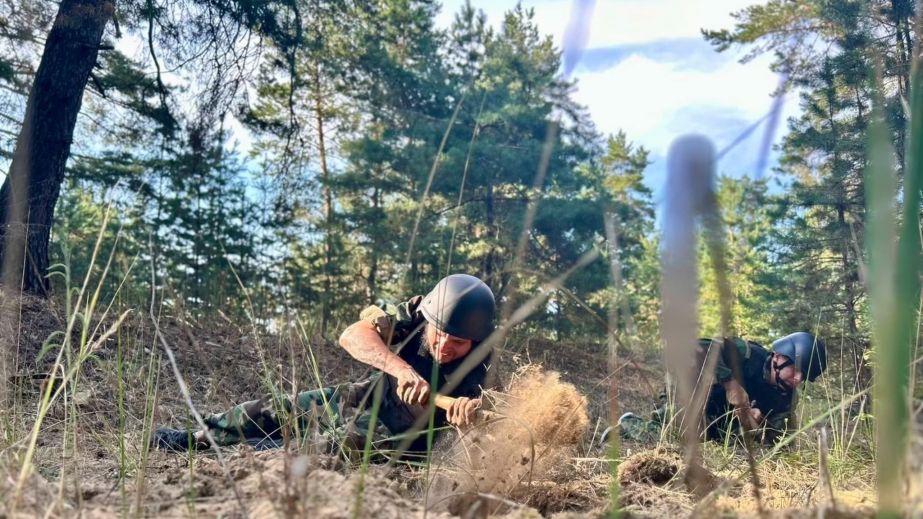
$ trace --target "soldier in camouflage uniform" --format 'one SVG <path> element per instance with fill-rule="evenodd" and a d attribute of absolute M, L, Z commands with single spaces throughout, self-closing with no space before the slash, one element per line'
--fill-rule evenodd
<path fill-rule="evenodd" d="M 496 310 L 494 297 L 489 287 L 476 277 L 456 273 L 445 278 L 427 296 L 416 296 L 398 305 L 371 306 L 361 312 L 359 320 L 346 328 L 338 342 L 351 356 L 374 369 L 374 373 L 365 380 L 300 393 L 294 400 L 284 396 L 272 395 L 238 405 L 223 413 L 205 416 L 204 420 L 213 439 L 220 445 L 248 442 L 258 447 L 277 446 L 282 441 L 283 423 L 293 424 L 295 431 L 317 430 L 333 440 L 328 445 L 362 446 L 369 427 L 385 428 L 392 436 L 409 436 L 409 450 L 425 450 L 427 437 L 423 433 L 430 420 L 430 395 L 443 394 L 456 398 L 448 410 L 434 409 L 433 426 L 440 429 L 448 424 L 459 426 L 470 423 L 481 404 L 481 393 L 489 368 L 490 351 L 484 341 L 493 330 Z M 206 432 L 159 428 L 151 439 L 156 447 L 167 450 L 208 447 Z M 372 411 L 377 392 L 380 400 L 376 423 L 372 424 Z"/>
<path fill-rule="evenodd" d="M 798 332 L 774 341 L 769 350 L 757 343 L 738 338 L 727 338 L 723 340 L 699 339 L 703 354 L 713 347 L 721 347 L 715 370 L 715 380 L 711 387 L 705 406 L 705 434 L 708 439 L 720 439 L 737 429 L 737 423 L 763 441 L 773 442 L 794 425 L 794 413 L 797 403 L 796 389 L 806 380 L 813 382 L 826 368 L 827 362 L 825 346 L 822 341 L 809 333 Z M 623 437 L 637 441 L 650 441 L 656 438 L 667 414 L 665 407 L 655 411 L 653 420 L 645 420 L 628 412 L 619 419 L 620 431 Z"/>

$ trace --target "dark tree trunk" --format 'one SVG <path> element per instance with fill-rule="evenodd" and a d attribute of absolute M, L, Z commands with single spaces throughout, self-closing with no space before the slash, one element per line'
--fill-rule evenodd
<path fill-rule="evenodd" d="M 488 182 L 485 193 L 485 206 L 486 240 L 496 239 L 496 217 L 494 203 L 494 192 L 492 182 Z M 482 278 L 487 283 L 493 287 L 497 287 L 497 281 L 493 279 L 495 274 L 496 266 L 496 260 L 494 252 L 494 247 L 490 246 L 482 264 Z"/>
<path fill-rule="evenodd" d="M 858 311 L 856 307 L 857 293 L 858 272 L 850 259 L 849 254 L 851 244 L 848 237 L 848 225 L 845 219 L 845 209 L 844 205 L 837 205 L 837 219 L 844 237 L 841 244 L 841 262 L 843 270 L 843 278 L 845 293 L 846 291 L 844 305 L 846 312 L 846 322 L 853 347 L 852 352 L 856 376 L 854 383 L 854 390 L 859 391 L 869 387 L 871 374 L 864 358 L 864 349 L 857 339 L 859 335 L 858 322 Z"/>
<path fill-rule="evenodd" d="M 321 328 L 321 335 L 326 334 L 331 315 L 331 301 L 333 290 L 332 284 L 333 256 L 333 197 L 327 160 L 324 124 L 324 107 L 322 101 L 322 91 L 320 79 L 320 66 L 315 62 L 314 78 L 315 98 L 315 118 L 317 126 L 318 148 L 324 194 L 324 224 L 325 230 L 324 239 L 323 292 L 321 296 L 322 305 Z"/>
<path fill-rule="evenodd" d="M 369 273 L 367 279 L 367 300 L 368 304 L 375 304 L 378 292 L 377 282 L 378 278 L 377 274 L 379 266 L 378 255 L 378 251 L 381 250 L 379 237 L 380 233 L 377 228 L 372 231 L 372 246 L 370 250 L 370 258 Z M 377 187 L 373 189 L 372 200 L 373 214 L 378 214 L 378 211 L 381 206 L 381 190 Z M 378 173 L 379 177 L 382 173 L 379 169 Z"/>
<path fill-rule="evenodd" d="M 0 263 L 3 267 L 3 282 L 12 285 L 22 283 L 24 291 L 42 295 L 47 294 L 49 286 L 45 277 L 49 262 L 48 249 L 54 210 L 64 178 L 65 169 L 84 90 L 91 71 L 96 62 L 104 29 L 113 14 L 113 0 L 62 0 L 52 28 L 48 35 L 43 53 L 28 99 L 25 114 L 8 175 L 0 191 Z"/>

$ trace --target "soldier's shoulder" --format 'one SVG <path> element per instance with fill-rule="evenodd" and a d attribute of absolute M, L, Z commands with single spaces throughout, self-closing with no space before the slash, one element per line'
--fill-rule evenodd
<path fill-rule="evenodd" d="M 746 340 L 745 343 L 748 348 L 752 350 L 758 351 L 762 353 L 769 353 L 770 349 L 758 342 L 750 340 Z"/>
<path fill-rule="evenodd" d="M 415 295 L 407 300 L 404 304 L 406 305 L 409 310 L 415 313 L 419 308 L 424 296 L 420 295 Z"/>
<path fill-rule="evenodd" d="M 387 343 L 393 344 L 404 340 L 421 328 L 422 316 L 419 311 L 419 306 L 423 296 L 415 296 L 407 300 L 397 303 L 390 303 L 379 301 L 374 305 L 367 306 L 360 314 L 360 320 L 367 321 L 373 324 L 381 337 Z"/>
<path fill-rule="evenodd" d="M 394 313 L 398 321 L 408 322 L 412 321 L 416 321 L 423 318 L 420 312 L 420 305 L 423 299 L 423 296 L 417 295 L 393 306 L 392 312 Z"/>

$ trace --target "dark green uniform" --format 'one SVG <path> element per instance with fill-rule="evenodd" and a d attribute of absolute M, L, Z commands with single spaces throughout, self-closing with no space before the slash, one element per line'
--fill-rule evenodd
<path fill-rule="evenodd" d="M 771 353 L 760 344 L 739 338 L 721 340 L 699 339 L 703 362 L 711 346 L 721 348 L 715 368 L 715 379 L 710 389 L 704 411 L 706 437 L 710 439 L 723 439 L 729 431 L 737 432 L 736 426 L 730 429 L 733 407 L 728 403 L 723 383 L 735 376 L 732 367 L 738 361 L 740 367 L 739 382 L 745 389 L 750 399 L 751 406 L 760 410 L 765 418 L 765 426 L 759 439 L 772 442 L 793 425 L 794 415 L 797 400 L 794 392 L 784 393 L 769 383 Z M 646 442 L 655 441 L 667 416 L 666 394 L 661 396 L 665 404 L 653 412 L 651 420 L 640 418 L 629 413 L 620 422 L 622 436 L 635 441 Z"/>
<path fill-rule="evenodd" d="M 371 411 L 376 383 L 382 385 L 382 399 L 375 427 L 384 426 L 392 436 L 419 433 L 419 424 L 428 425 L 428 407 L 407 405 L 397 397 L 395 377 L 375 371 L 367 380 L 300 393 L 295 400 L 297 408 L 293 410 L 291 399 L 284 397 L 267 397 L 238 405 L 224 413 L 207 416 L 205 421 L 217 443 L 224 445 L 245 441 L 256 443 L 268 441 L 277 443 L 282 437 L 282 423 L 291 423 L 306 431 L 315 428 L 338 443 L 362 445 L 371 422 Z M 424 342 L 425 321 L 418 308 L 423 297 L 417 296 L 403 303 L 384 307 L 370 306 L 360 314 L 360 319 L 372 323 L 385 343 L 391 345 L 394 351 L 423 377 L 430 381 L 434 395 L 450 381 L 457 385 L 448 395 L 455 397 L 479 398 L 487 374 L 489 355 L 468 374 L 458 370 L 465 358 L 443 365 L 436 363 Z M 433 425 L 438 428 L 447 425 L 445 411 L 436 409 Z M 419 435 L 411 445 L 410 450 L 425 450 L 425 435 Z M 286 422 L 285 417 L 296 418 Z M 472 351 L 481 346 L 474 344 Z"/>
<path fill-rule="evenodd" d="M 737 338 L 732 338 L 719 342 L 708 339 L 700 339 L 699 344 L 705 351 L 710 347 L 722 347 L 715 370 L 715 382 L 712 386 L 706 404 L 705 412 L 707 437 L 714 439 L 723 438 L 728 429 L 733 408 L 728 402 L 723 384 L 734 376 L 733 364 L 736 356 L 740 364 L 739 383 L 743 386 L 750 398 L 751 407 L 759 409 L 765 418 L 764 439 L 772 442 L 793 425 L 796 402 L 795 392 L 783 392 L 769 383 L 771 371 L 771 352 L 758 343 Z"/>

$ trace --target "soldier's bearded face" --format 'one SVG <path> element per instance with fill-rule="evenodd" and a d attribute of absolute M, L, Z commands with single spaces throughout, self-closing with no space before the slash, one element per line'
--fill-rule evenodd
<path fill-rule="evenodd" d="M 426 330 L 426 341 L 431 353 L 436 361 L 440 364 L 450 363 L 463 357 L 469 353 L 472 347 L 472 341 L 467 339 L 460 338 L 439 330 L 431 324 L 427 323 Z"/>

